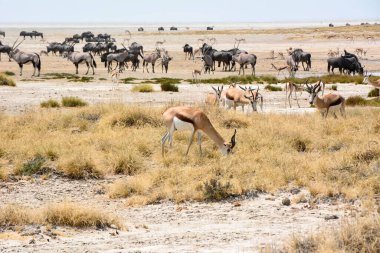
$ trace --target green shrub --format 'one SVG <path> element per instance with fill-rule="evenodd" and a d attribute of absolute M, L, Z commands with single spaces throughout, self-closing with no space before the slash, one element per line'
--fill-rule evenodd
<path fill-rule="evenodd" d="M 379 107 L 380 105 L 380 101 L 376 99 L 368 100 L 360 96 L 353 96 L 346 99 L 346 105 L 349 106 L 374 106 Z"/>
<path fill-rule="evenodd" d="M 282 88 L 277 86 L 275 86 L 268 84 L 270 85 L 266 85 L 265 88 L 266 90 L 273 91 L 282 91 Z"/>
<path fill-rule="evenodd" d="M 59 108 L 60 106 L 59 102 L 55 100 L 51 99 L 48 100 L 40 103 L 40 106 L 43 108 Z"/>
<path fill-rule="evenodd" d="M 139 85 L 134 85 L 134 87 L 132 89 L 133 92 L 153 92 L 153 87 L 151 85 L 147 84 L 137 84 Z"/>
<path fill-rule="evenodd" d="M 135 78 L 130 77 L 126 78 L 120 79 L 124 84 L 131 84 L 132 82 L 133 81 L 137 79 Z"/>
<path fill-rule="evenodd" d="M 67 107 L 79 107 L 86 106 L 87 104 L 87 103 L 79 98 L 75 97 L 63 97 L 62 100 L 62 106 Z"/>
<path fill-rule="evenodd" d="M 8 76 L 15 76 L 15 73 L 10 71 L 5 71 L 4 74 Z"/>
<path fill-rule="evenodd" d="M 337 91 L 337 85 L 332 85 L 331 89 L 335 91 Z"/>
<path fill-rule="evenodd" d="M 161 90 L 163 91 L 167 91 L 178 92 L 178 86 L 175 84 L 173 84 L 169 82 L 167 83 L 161 83 Z"/>
<path fill-rule="evenodd" d="M 0 76 L 0 87 L 1 85 L 6 86 L 14 86 L 12 87 L 16 86 L 16 84 L 14 80 L 8 77 L 8 75 L 4 74 L 1 73 Z"/>
<path fill-rule="evenodd" d="M 217 179 L 210 179 L 208 182 L 206 181 L 203 186 L 203 193 L 205 197 L 205 199 L 210 200 L 220 200 L 226 198 L 230 196 L 231 184 L 228 182 L 224 184 L 222 183 Z"/>
<path fill-rule="evenodd" d="M 22 165 L 17 171 L 16 169 L 16 174 L 26 176 L 30 176 L 36 174 L 41 174 L 45 172 L 47 170 L 43 166 L 45 162 L 45 158 L 39 155 L 36 155 L 33 159 L 29 160 Z"/>
<path fill-rule="evenodd" d="M 379 97 L 379 92 L 380 90 L 376 88 L 372 89 L 368 94 L 368 97 Z"/>

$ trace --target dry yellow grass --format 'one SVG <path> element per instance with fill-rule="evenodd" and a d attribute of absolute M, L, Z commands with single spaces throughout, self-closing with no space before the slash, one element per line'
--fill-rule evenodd
<path fill-rule="evenodd" d="M 10 161 L 5 169 L 10 170 L 14 164 L 22 164 L 38 156 L 44 157 L 51 169 L 55 169 L 74 179 L 103 176 L 120 173 L 128 175 L 125 179 L 110 185 L 108 195 L 113 198 L 127 196 L 129 204 L 140 204 L 153 203 L 162 199 L 167 199 L 179 202 L 186 200 L 203 200 L 256 191 L 273 192 L 290 184 L 308 188 L 314 197 L 327 196 L 341 196 L 351 200 L 360 197 L 370 197 L 380 192 L 380 145 L 379 141 L 380 127 L 380 110 L 365 108 L 348 109 L 347 119 L 323 119 L 317 114 L 292 115 L 256 114 L 248 116 L 216 109 L 207 109 L 206 112 L 222 136 L 229 138 L 232 134 L 234 128 L 238 128 L 237 137 L 237 144 L 234 154 L 224 158 L 210 139 L 204 136 L 203 147 L 203 156 L 200 156 L 195 143 L 188 156 L 184 156 L 190 132 L 176 132 L 174 136 L 174 147 L 162 159 L 160 141 L 165 131 L 161 119 L 161 115 L 165 108 L 142 108 L 119 105 L 104 105 L 73 110 L 42 111 L 16 116 L 1 116 L 0 127 L 0 148 L 3 159 Z"/>
<path fill-rule="evenodd" d="M 325 231 L 307 236 L 295 236 L 282 252 L 294 253 L 298 252 L 319 253 L 342 252 L 340 253 L 349 252 L 366 252 L 364 253 L 380 252 L 380 220 L 379 216 L 361 218 L 354 221 L 343 223 L 341 227 L 336 229 Z"/>
<path fill-rule="evenodd" d="M 42 208 L 31 209 L 15 205 L 8 205 L 0 208 L 0 227 L 3 227 L 19 225 L 19 226 L 32 224 L 55 225 L 76 227 L 80 228 L 87 227 L 93 227 L 102 228 L 114 225 L 119 228 L 123 227 L 122 223 L 115 217 L 107 214 L 95 208 L 85 207 L 77 203 L 67 202 L 62 202 L 64 203 L 50 204 Z"/>

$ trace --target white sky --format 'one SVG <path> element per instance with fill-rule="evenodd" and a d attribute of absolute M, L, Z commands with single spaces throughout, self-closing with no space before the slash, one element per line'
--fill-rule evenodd
<path fill-rule="evenodd" d="M 380 0 L 260 0 L 157 0 L 153 1 L 148 0 L 34 0 L 0 0 L 1 11 L 0 16 L 0 24 L 9 23 L 95 23 L 111 23 L 115 22 L 126 23 L 162 23 L 173 22 L 177 23 L 208 22 L 218 23 L 227 22 L 275 22 L 280 21 L 293 22 L 323 21 L 368 20 L 380 20 Z"/>

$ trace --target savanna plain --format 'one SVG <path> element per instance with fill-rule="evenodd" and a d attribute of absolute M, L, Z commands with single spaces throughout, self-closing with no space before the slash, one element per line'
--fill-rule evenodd
<path fill-rule="evenodd" d="M 156 41 L 166 41 L 163 45 L 173 59 L 170 63 L 168 73 L 161 73 L 161 66 L 156 66 L 156 73 L 126 70 L 115 83 L 96 55 L 96 75 L 84 75 L 86 67 L 80 64 L 78 76 L 73 64 L 60 56 L 41 56 L 42 65 L 40 77 L 32 77 L 31 65 L 24 66 L 23 77 L 18 75 L 18 65 L 3 54 L 0 64 L 1 84 L 14 82 L 14 86 L 0 84 L 0 252 L 312 252 L 380 252 L 380 112 L 376 98 L 368 97 L 373 87 L 363 83 L 363 76 L 327 75 L 327 54 L 330 49 L 353 52 L 359 47 L 368 51 L 360 60 L 368 72 L 380 72 L 380 25 L 352 25 L 342 27 L 254 29 L 202 31 L 144 32 L 131 31 L 131 37 L 121 28 L 90 28 L 95 34 L 107 32 L 116 38 L 117 44 L 138 41 L 147 53 L 154 50 Z M 285 65 L 278 52 L 286 53 L 288 47 L 301 48 L 313 54 L 311 71 L 298 71 L 293 81 L 303 83 L 308 79 L 312 82 L 323 79 L 326 84 L 326 93 L 338 93 L 347 99 L 346 118 L 323 118 L 308 102 L 308 92 L 299 93 L 300 108 L 292 97 L 292 108 L 285 107 L 285 86 L 287 73 L 278 73 L 270 65 Z M 166 130 L 161 114 L 173 105 L 193 106 L 203 110 L 219 133 L 227 140 L 237 129 L 236 144 L 232 154 L 224 157 L 208 136 L 203 137 L 201 155 L 195 141 L 186 157 L 185 153 L 189 140 L 190 132 L 175 132 L 172 148 L 167 146 L 165 156 L 161 155 L 161 139 Z M 245 76 L 217 68 L 214 74 L 201 74 L 197 83 L 193 83 L 191 71 L 202 66 L 201 59 L 186 60 L 182 48 L 187 42 L 196 48 L 200 39 L 216 38 L 215 49 L 232 49 L 236 38 L 245 38 L 239 47 L 257 55 L 256 77 L 252 77 L 248 68 Z M 227 86 L 232 82 L 259 87 L 264 99 L 263 111 L 253 112 L 235 111 L 205 104 L 204 99 L 213 86 Z M 74 34 L 83 32 L 84 28 L 35 28 L 44 33 L 45 41 L 26 39 L 19 48 L 27 52 L 46 50 L 46 42 L 61 41 Z M 2 43 L 12 44 L 19 35 L 19 29 L 9 28 Z M 179 91 L 160 91 L 163 84 L 176 86 Z M 84 42 L 74 46 L 80 52 Z M 376 40 L 367 40 L 372 35 Z"/>

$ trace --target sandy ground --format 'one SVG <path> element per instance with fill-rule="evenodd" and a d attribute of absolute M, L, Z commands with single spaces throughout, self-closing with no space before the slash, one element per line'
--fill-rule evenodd
<path fill-rule="evenodd" d="M 354 214 L 352 210 L 360 207 L 358 203 L 351 204 L 330 200 L 312 207 L 306 202 L 284 207 L 280 202 L 284 197 L 295 198 L 288 190 L 271 195 L 267 194 L 252 195 L 245 198 L 214 203 L 186 203 L 178 205 L 168 202 L 136 208 L 127 207 L 122 200 L 109 199 L 103 192 L 104 185 L 114 181 L 116 177 L 110 177 L 105 180 L 71 181 L 59 178 L 44 180 L 24 181 L 0 183 L 0 205 L 17 203 L 32 207 L 38 207 L 46 203 L 67 200 L 83 202 L 116 214 L 122 218 L 129 230 L 117 233 L 113 230 L 79 230 L 59 227 L 55 229 L 59 236 L 54 236 L 43 227 L 27 227 L 17 234 L 25 234 L 17 239 L 0 239 L 0 252 L 71 252 L 75 251 L 86 252 L 255 252 L 266 246 L 278 247 L 287 242 L 292 234 L 303 234 L 335 225 Z M 220 50 L 232 48 L 236 37 L 247 39 L 240 47 L 258 56 L 256 75 L 269 74 L 276 75 L 270 64 L 283 65 L 285 60 L 275 59 L 268 59 L 270 50 L 286 53 L 285 49 L 289 47 L 300 47 L 312 54 L 312 68 L 310 72 L 300 71 L 297 76 L 321 75 L 326 73 L 327 50 L 339 48 L 341 52 L 345 49 L 352 52 L 359 47 L 368 49 L 367 56 L 361 61 L 369 71 L 376 72 L 380 70 L 380 42 L 368 42 L 362 35 L 367 32 L 363 26 L 363 30 L 351 32 L 356 38 L 354 42 L 345 39 L 342 34 L 331 40 L 324 38 L 325 34 L 334 34 L 333 30 L 322 33 L 307 28 L 304 33 L 283 33 L 279 30 L 273 31 L 220 31 L 211 34 L 183 33 L 139 33 L 133 32 L 131 41 L 139 41 L 147 52 L 152 51 L 157 40 L 166 40 L 164 46 L 174 58 L 170 65 L 168 74 L 162 74 L 159 66 L 155 74 L 143 73 L 140 68 L 137 72 L 125 71 L 120 78 L 133 77 L 140 79 L 148 79 L 156 77 L 174 77 L 184 79 L 191 78 L 191 70 L 202 66 L 200 61 L 184 60 L 182 47 L 186 42 L 196 47 L 199 38 L 214 37 L 218 40 L 214 47 Z M 0 113 L 17 114 L 32 110 L 39 110 L 39 103 L 50 98 L 59 100 L 62 96 L 78 96 L 91 104 L 104 103 L 138 103 L 158 106 L 177 101 L 187 104 L 202 103 L 206 94 L 212 90 L 209 85 L 192 85 L 185 82 L 179 85 L 179 93 L 161 92 L 158 85 L 152 85 L 157 92 L 149 93 L 132 93 L 132 84 L 113 84 L 98 56 L 95 56 L 98 64 L 94 81 L 87 83 L 71 83 L 64 80 L 43 80 L 44 73 L 74 73 L 74 66 L 65 59 L 57 56 L 42 56 L 41 78 L 31 78 L 32 70 L 30 65 L 24 66 L 24 77 L 16 76 L 17 87 L 0 87 Z M 314 111 L 308 105 L 306 92 L 300 96 L 300 110 L 293 100 L 293 109 L 285 109 L 285 92 L 266 92 L 261 84 L 264 100 L 264 112 L 292 113 Z M 89 29 L 63 28 L 42 28 L 37 30 L 44 32 L 47 42 L 61 41 L 66 37 Z M 364 85 L 338 84 L 338 92 L 345 97 L 355 95 L 365 96 L 372 87 Z M 46 49 L 46 42 L 27 39 L 19 48 L 27 52 L 39 52 Z M 118 46 L 127 36 L 122 28 L 91 28 L 95 34 L 107 32 L 117 38 Z M 8 62 L 6 56 L 2 55 L 0 71 L 12 71 L 18 74 L 18 65 L 14 62 Z M 1 41 L 5 44 L 12 44 L 21 29 L 5 29 L 7 37 Z M 202 78 L 215 78 L 238 74 L 233 72 L 223 72 L 218 68 L 214 75 L 202 75 Z M 340 219 L 325 221 L 325 216 L 336 214 Z M 370 32 L 379 40 L 380 28 Z M 0 237 L 13 232 L 8 230 L 0 232 Z M 83 64 L 79 70 L 82 75 L 85 71 Z M 76 50 L 81 50 L 82 44 L 75 46 Z M 239 201 L 240 206 L 233 205 L 234 201 Z M 305 195 L 309 195 L 306 191 L 302 190 Z M 33 238 L 35 243 L 29 244 Z"/>
<path fill-rule="evenodd" d="M 30 181 L 20 181 L 13 183 L 0 183 L 0 202 L 4 204 L 16 203 L 33 207 L 37 207 L 47 203 L 64 201 L 68 199 L 97 207 L 121 217 L 124 221 L 128 231 L 117 231 L 113 229 L 103 230 L 78 230 L 61 227 L 54 228 L 53 236 L 45 227 L 30 226 L 25 228 L 19 233 L 24 236 L 16 240 L 0 240 L 0 246 L 1 252 L 72 252 L 80 249 L 81 252 L 254 252 L 266 247 L 278 248 L 289 240 L 291 235 L 303 234 L 335 226 L 344 220 L 358 214 L 359 203 L 343 204 L 339 201 L 330 200 L 312 205 L 308 203 L 300 203 L 289 206 L 282 205 L 281 201 L 286 197 L 292 200 L 302 193 L 308 200 L 310 197 L 307 191 L 293 188 L 272 195 L 252 193 L 248 196 L 241 198 L 232 198 L 226 201 L 215 203 L 183 203 L 178 205 L 168 202 L 136 208 L 127 207 L 122 200 L 112 200 L 102 193 L 104 186 L 115 179 L 99 180 L 74 181 L 56 178 L 55 179 Z M 331 221 L 325 219 L 333 214 L 339 218 Z M 35 243 L 30 243 L 33 238 Z"/>

